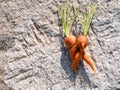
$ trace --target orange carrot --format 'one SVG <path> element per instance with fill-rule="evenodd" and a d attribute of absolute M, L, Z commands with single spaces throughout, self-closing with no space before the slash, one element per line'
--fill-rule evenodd
<path fill-rule="evenodd" d="M 87 37 L 83 35 L 79 35 L 77 38 L 77 42 L 80 47 L 81 45 L 82 50 L 83 49 L 88 45 L 88 38 Z"/>
<path fill-rule="evenodd" d="M 85 60 L 87 64 L 89 64 L 93 71 L 96 72 L 94 64 L 88 55 L 84 52 L 83 55 L 84 62 Z"/>
<path fill-rule="evenodd" d="M 88 64 L 89 64 L 93 71 L 95 72 L 95 68 L 94 64 L 88 55 L 86 54 L 85 49 L 89 42 L 87 37 L 88 31 L 90 27 L 91 23 L 94 13 L 94 12 L 96 8 L 96 3 L 95 5 L 91 5 L 89 4 L 88 10 L 85 9 L 82 13 L 82 15 L 78 15 L 79 13 L 79 9 L 81 5 L 77 6 L 79 7 L 74 7 L 74 5 L 63 4 L 65 5 L 64 7 L 61 5 L 59 5 L 59 18 L 60 16 L 63 32 L 65 33 L 66 37 L 64 40 L 65 47 L 69 49 L 70 49 L 69 54 L 70 54 L 70 58 L 72 63 L 72 70 L 74 70 L 74 71 L 78 69 L 78 64 L 81 59 L 82 59 Z M 74 20 L 75 22 L 77 15 L 80 22 L 80 26 L 83 31 L 83 34 L 78 36 L 70 35 L 70 31 L 71 31 L 73 24 L 74 26 Z M 70 17 L 72 16 L 73 18 Z M 85 12 L 86 11 L 88 12 Z"/>
<path fill-rule="evenodd" d="M 76 37 L 73 35 L 68 35 L 70 36 L 66 37 L 64 41 L 65 43 L 66 48 L 70 48 L 74 45 L 76 41 Z"/>
<path fill-rule="evenodd" d="M 78 47 L 76 42 L 70 50 L 70 58 L 72 62 L 74 58 L 75 57 L 75 53 L 76 53 Z"/>
<path fill-rule="evenodd" d="M 80 59 L 82 59 L 86 61 L 87 63 L 87 65 L 88 63 L 94 72 L 95 72 L 95 68 L 94 64 L 90 58 L 85 52 L 84 50 L 88 44 L 88 38 L 86 36 L 80 35 L 77 37 L 76 43 L 70 48 L 70 58 L 72 62 L 72 68 L 73 70 L 77 70 L 78 64 Z"/>
<path fill-rule="evenodd" d="M 76 53 L 72 63 L 72 70 L 77 70 L 78 68 L 78 66 L 81 56 L 79 51 L 77 52 Z"/>

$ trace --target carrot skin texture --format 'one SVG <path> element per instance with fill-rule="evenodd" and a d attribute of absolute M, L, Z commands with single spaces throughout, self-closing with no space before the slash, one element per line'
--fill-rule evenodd
<path fill-rule="evenodd" d="M 73 35 L 69 35 L 71 36 L 66 37 L 64 40 L 66 48 L 70 48 L 74 45 L 76 41 L 76 37 Z"/>
<path fill-rule="evenodd" d="M 78 68 L 78 66 L 81 56 L 79 51 L 77 52 L 76 53 L 72 63 L 72 70 L 77 70 Z"/>
<path fill-rule="evenodd" d="M 75 44 L 70 50 L 70 58 L 73 62 L 73 60 L 75 56 L 75 54 L 77 50 L 77 44 Z"/>
<path fill-rule="evenodd" d="M 72 70 L 74 71 L 78 69 L 78 65 L 80 60 L 83 59 L 88 65 L 89 63 L 89 65 L 94 72 L 96 72 L 94 64 L 90 58 L 86 53 L 85 51 L 84 51 L 87 45 L 88 45 L 88 41 L 89 42 L 87 37 L 83 35 L 79 35 L 78 37 L 73 36 L 75 35 L 71 35 L 67 37 L 66 37 L 64 41 L 67 49 L 68 48 L 71 50 L 69 52 L 71 61 L 72 63 Z"/>
<path fill-rule="evenodd" d="M 95 67 L 93 62 L 88 55 L 84 52 L 83 54 L 83 58 L 86 63 L 90 65 L 91 69 L 95 72 L 96 72 Z"/>
<path fill-rule="evenodd" d="M 82 35 L 79 35 L 77 38 L 77 42 L 79 46 L 81 46 L 84 50 L 85 48 L 88 44 L 89 42 L 87 37 Z"/>

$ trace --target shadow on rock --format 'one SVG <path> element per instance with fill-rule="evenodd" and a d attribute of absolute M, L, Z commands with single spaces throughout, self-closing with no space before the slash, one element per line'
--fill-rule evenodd
<path fill-rule="evenodd" d="M 79 73 L 78 73 L 80 75 L 82 79 L 84 79 L 82 80 L 84 82 L 90 86 L 91 86 L 91 82 L 88 75 L 87 75 L 87 73 L 84 67 L 85 67 L 84 65 L 83 62 L 80 62 L 80 64 L 79 64 L 79 71 L 78 71 Z M 84 80 L 84 81 L 83 80 Z"/>
<path fill-rule="evenodd" d="M 71 82 L 74 82 L 74 72 L 72 70 L 71 66 L 71 62 L 69 58 L 68 51 L 69 50 L 62 49 L 64 50 L 60 50 L 62 51 L 61 58 L 61 65 L 64 70 L 68 76 Z"/>

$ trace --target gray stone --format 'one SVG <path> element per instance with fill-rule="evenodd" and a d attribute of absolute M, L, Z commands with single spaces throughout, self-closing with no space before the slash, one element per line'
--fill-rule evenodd
<path fill-rule="evenodd" d="M 120 29 L 120 0 L 90 0 L 98 3 L 97 9 L 92 23 L 93 30 L 90 28 L 88 37 L 90 42 L 86 50 L 94 62 L 97 70 L 95 75 L 89 66 L 86 62 L 80 63 L 80 74 L 81 75 L 77 74 L 76 80 L 74 86 L 74 73 L 71 68 L 71 63 L 69 57 L 68 51 L 63 45 L 63 37 L 59 23 L 59 19 L 57 15 L 57 5 L 65 0 L 0 0 L 0 59 L 0 64 L 3 66 L 0 66 L 0 81 L 0 90 L 12 90 L 10 89 L 19 90 L 119 90 L 120 88 Z M 80 3 L 86 4 L 86 0 L 79 0 Z M 77 2 L 74 0 L 69 0 L 76 5 Z"/>

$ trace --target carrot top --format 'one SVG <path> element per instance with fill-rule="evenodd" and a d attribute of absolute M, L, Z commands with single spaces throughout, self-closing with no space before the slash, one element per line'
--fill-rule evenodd
<path fill-rule="evenodd" d="M 88 13 L 82 12 L 82 13 L 81 17 L 79 14 L 78 17 L 79 21 L 82 29 L 83 29 L 83 33 L 85 37 L 86 36 L 90 27 L 91 22 L 96 8 L 96 4 L 92 5 L 89 4 L 88 7 Z"/>
<path fill-rule="evenodd" d="M 59 17 L 61 21 L 63 30 L 66 36 L 69 36 L 70 35 L 70 31 L 72 28 L 72 26 L 77 16 L 80 6 L 80 5 L 77 7 L 76 7 L 73 5 L 67 4 L 69 3 L 64 3 L 64 5 L 59 5 L 58 8 Z M 71 16 L 72 13 L 72 18 Z M 63 7 L 62 8 L 62 6 L 63 6 Z"/>

